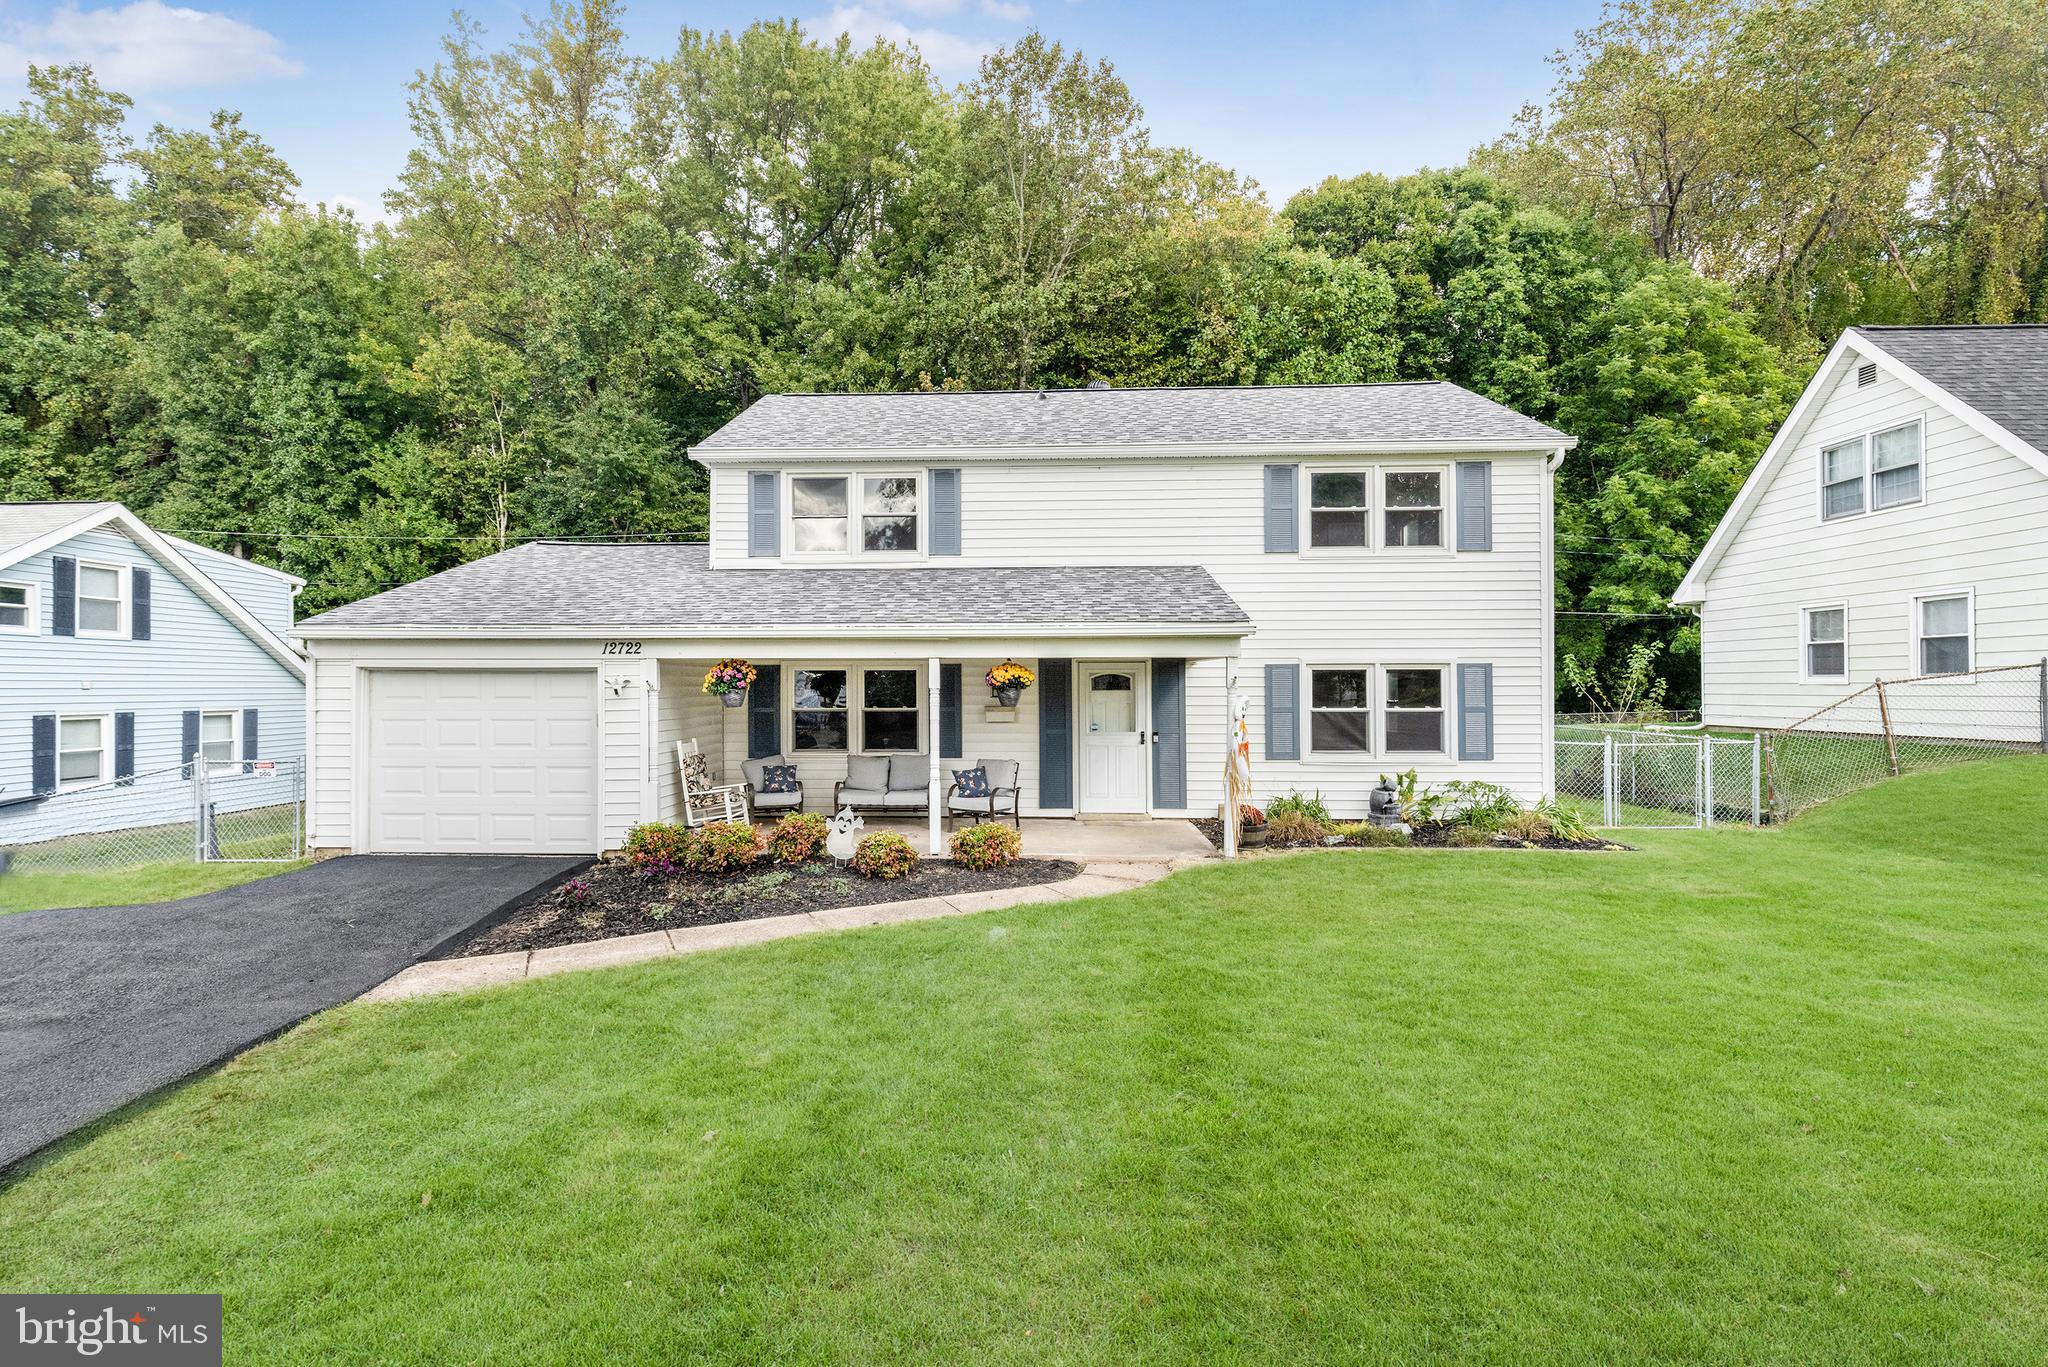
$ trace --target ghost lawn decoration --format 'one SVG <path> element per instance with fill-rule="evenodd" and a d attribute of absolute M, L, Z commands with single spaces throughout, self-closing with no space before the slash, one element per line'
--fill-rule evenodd
<path fill-rule="evenodd" d="M 864 828 L 864 819 L 856 814 L 851 808 L 843 808 L 829 820 L 826 848 L 829 855 L 838 863 L 843 864 L 853 857 L 861 833 Z"/>

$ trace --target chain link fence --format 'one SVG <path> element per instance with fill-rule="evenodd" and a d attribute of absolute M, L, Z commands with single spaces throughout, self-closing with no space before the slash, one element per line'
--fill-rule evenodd
<path fill-rule="evenodd" d="M 304 857 L 304 762 L 297 757 L 219 765 L 175 766 L 51 795 L 36 802 L 0 810 L 0 846 L 14 870 L 50 872 L 120 870 L 156 864 L 231 861 L 285 862 Z"/>
<path fill-rule="evenodd" d="M 1556 741 L 1556 797 L 1595 825 L 1611 828 L 1693 828 L 1728 822 L 1759 824 L 1764 818 L 1762 742 L 1759 737 L 1727 737 L 1560 724 Z"/>
<path fill-rule="evenodd" d="M 1781 821 L 1832 799 L 1891 778 L 2020 753 L 2048 753 L 2048 661 L 1874 683 L 1785 728 L 1767 734 L 1765 779 L 1768 810 Z"/>

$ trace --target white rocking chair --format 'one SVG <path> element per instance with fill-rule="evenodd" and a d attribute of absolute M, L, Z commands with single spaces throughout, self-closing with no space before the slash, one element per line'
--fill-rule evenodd
<path fill-rule="evenodd" d="M 682 816 L 686 828 L 721 823 L 747 823 L 745 784 L 715 785 L 711 783 L 707 757 L 701 754 L 697 741 L 676 741 L 676 755 L 682 798 Z"/>

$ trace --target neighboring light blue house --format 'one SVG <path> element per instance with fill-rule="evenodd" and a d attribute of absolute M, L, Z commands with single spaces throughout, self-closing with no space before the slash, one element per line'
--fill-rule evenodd
<path fill-rule="evenodd" d="M 304 659 L 287 639 L 302 579 L 155 532 L 118 502 L 0 503 L 0 848 L 79 833 L 186 819 L 190 808 L 189 763 L 197 753 L 209 764 L 244 770 L 261 761 L 301 758 L 305 752 Z M 66 796 L 95 790 L 90 800 Z"/>

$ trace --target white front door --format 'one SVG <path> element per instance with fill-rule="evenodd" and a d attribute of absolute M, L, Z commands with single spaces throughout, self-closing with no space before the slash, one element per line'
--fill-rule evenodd
<path fill-rule="evenodd" d="M 1146 811 L 1148 749 L 1143 728 L 1146 723 L 1145 676 L 1142 664 L 1085 665 L 1080 676 L 1080 808 L 1083 812 L 1140 813 Z"/>

